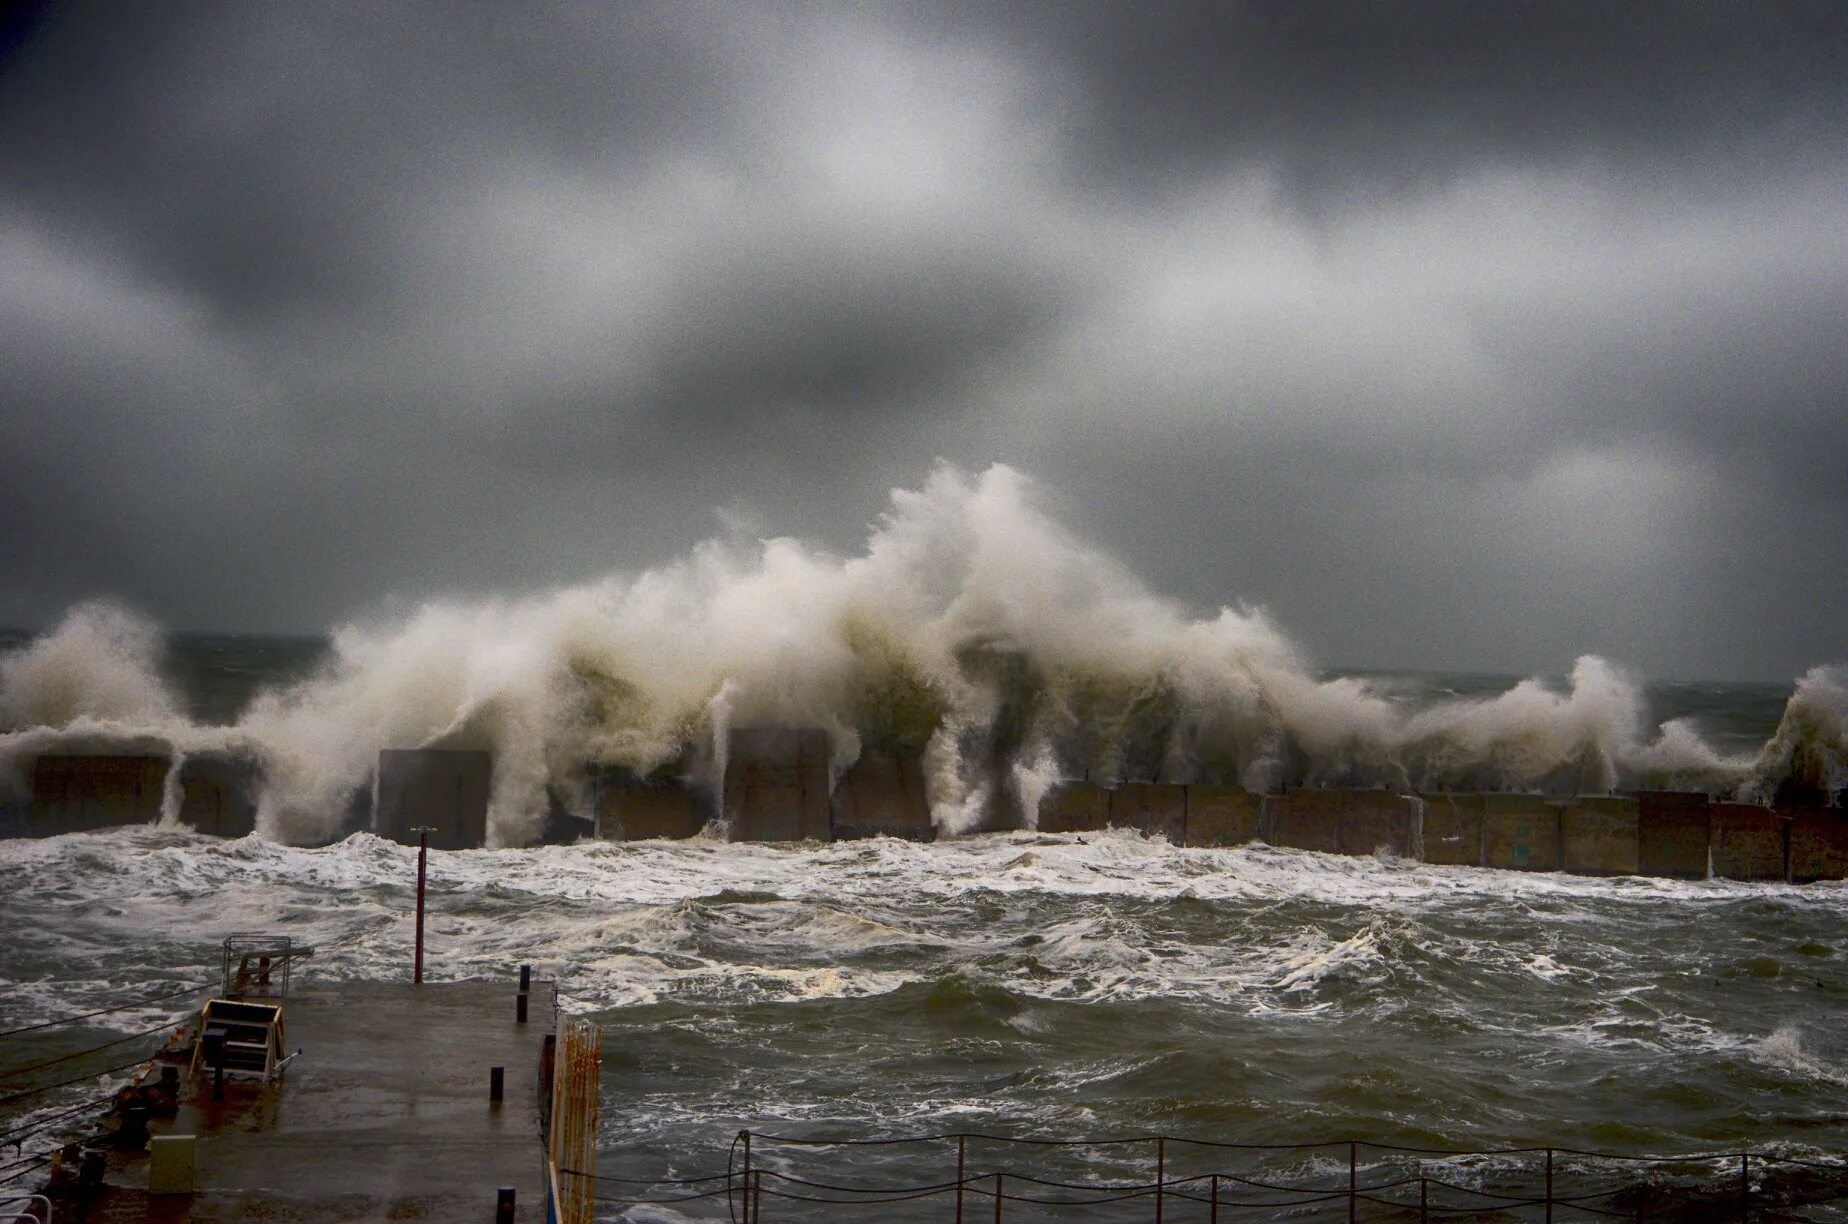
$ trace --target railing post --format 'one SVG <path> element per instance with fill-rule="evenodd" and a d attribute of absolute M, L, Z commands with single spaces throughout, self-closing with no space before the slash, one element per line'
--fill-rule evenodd
<path fill-rule="evenodd" d="M 1742 1224 L 1749 1220 L 1749 1167 L 1750 1153 L 1741 1153 L 1740 1183 L 1739 1188 L 1739 1201 L 1740 1219 Z"/>
<path fill-rule="evenodd" d="M 1004 1175 L 998 1170 L 995 1175 L 995 1209 L 994 1216 L 995 1224 L 1002 1224 L 1003 1215 L 1004 1191 Z"/>
<path fill-rule="evenodd" d="M 1165 1204 L 1165 1138 L 1157 1137 L 1157 1179 L 1155 1197 L 1155 1224 L 1163 1224 Z"/>
<path fill-rule="evenodd" d="M 1428 1220 L 1428 1179 L 1421 1176 L 1420 1183 L 1419 1218 L 1422 1224 Z"/>
<path fill-rule="evenodd" d="M 1554 1184 L 1554 1150 L 1548 1146 L 1545 1155 L 1546 1162 L 1545 1169 L 1545 1220 L 1550 1224 L 1553 1218 Z"/>
<path fill-rule="evenodd" d="M 743 1145 L 743 1166 L 741 1187 L 744 1209 L 744 1224 L 751 1224 L 751 1198 L 752 1180 L 751 1157 L 751 1134 L 748 1129 L 740 1132 Z"/>
<path fill-rule="evenodd" d="M 1219 1175 L 1215 1172 L 1211 1177 L 1209 1224 L 1218 1224 L 1219 1190 Z"/>
<path fill-rule="evenodd" d="M 957 1138 L 958 1147 L 957 1162 L 957 1184 L 955 1194 L 955 1224 L 963 1224 L 965 1164 L 966 1154 L 966 1135 L 959 1134 Z"/>
<path fill-rule="evenodd" d="M 757 1224 L 761 1219 L 761 1194 L 762 1170 L 756 1170 L 753 1175 L 754 1190 L 753 1188 L 750 1218 L 753 1224 Z"/>
<path fill-rule="evenodd" d="M 1349 1175 L 1348 1216 L 1350 1224 L 1354 1224 L 1357 1219 L 1357 1142 L 1350 1140 L 1348 1144 L 1349 1148 Z"/>

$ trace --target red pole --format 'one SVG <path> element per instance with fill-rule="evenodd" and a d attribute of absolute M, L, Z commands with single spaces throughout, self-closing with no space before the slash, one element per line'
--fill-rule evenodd
<path fill-rule="evenodd" d="M 420 826 L 418 830 L 420 836 L 416 900 L 414 970 L 414 984 L 421 984 L 423 976 L 426 879 L 428 828 Z"/>

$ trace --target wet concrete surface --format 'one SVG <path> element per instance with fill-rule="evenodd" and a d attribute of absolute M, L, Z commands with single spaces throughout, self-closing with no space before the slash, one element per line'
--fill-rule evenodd
<path fill-rule="evenodd" d="M 544 1155 L 539 1128 L 538 1082 L 543 1037 L 554 1030 L 552 986 L 534 982 L 527 1025 L 516 1023 L 516 985 L 511 981 L 422 984 L 361 982 L 304 985 L 289 996 L 283 1011 L 286 1050 L 302 1051 L 276 1082 L 228 1079 L 223 1101 L 212 1101 L 209 1074 L 188 1085 L 178 1116 L 151 1124 L 153 1134 L 197 1134 L 196 1194 L 150 1196 L 146 1154 L 111 1158 L 108 1193 L 88 1213 L 91 1222 L 346 1221 L 375 1220 L 492 1221 L 498 1186 L 516 1188 L 519 1221 L 544 1220 Z M 505 1067 L 505 1100 L 496 1107 L 489 1102 L 490 1067 Z"/>

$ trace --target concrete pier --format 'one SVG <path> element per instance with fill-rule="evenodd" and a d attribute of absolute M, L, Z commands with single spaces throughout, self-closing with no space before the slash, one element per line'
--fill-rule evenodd
<path fill-rule="evenodd" d="M 259 764 L 251 758 L 229 754 L 212 753 L 187 756 L 182 763 L 180 776 L 181 794 L 180 822 L 200 833 L 231 838 L 246 836 L 254 831 L 261 774 Z"/>
<path fill-rule="evenodd" d="M 1708 877 L 1711 831 L 1708 795 L 1696 792 L 1638 792 L 1639 838 L 1639 873 L 1646 875 L 1671 878 L 1704 879 Z"/>
<path fill-rule="evenodd" d="M 699 796 L 686 786 L 680 775 L 682 765 L 677 762 L 642 776 L 626 768 L 601 769 L 595 777 L 596 836 L 608 840 L 684 839 L 697 835 L 706 825 L 709 815 Z"/>
<path fill-rule="evenodd" d="M 1560 805 L 1560 865 L 1562 870 L 1580 875 L 1634 875 L 1639 869 L 1638 805 L 1636 799 L 1619 796 L 1580 796 Z"/>
<path fill-rule="evenodd" d="M 492 769 L 490 754 L 477 750 L 416 749 L 380 751 L 375 831 L 382 837 L 415 846 L 420 836 L 411 830 L 420 825 L 433 827 L 428 844 L 435 849 L 474 849 L 484 845 Z"/>
<path fill-rule="evenodd" d="M 1711 864 L 1714 877 L 1753 881 L 1781 881 L 1788 877 L 1788 821 L 1771 808 L 1757 805 L 1714 802 L 1709 809 L 1711 824 Z"/>
<path fill-rule="evenodd" d="M 1187 789 L 1182 785 L 1142 782 L 1123 783 L 1112 795 L 1110 802 L 1110 822 L 1114 827 L 1135 829 L 1151 837 L 1161 837 L 1176 845 L 1185 844 L 1185 833 L 1188 816 Z"/>
<path fill-rule="evenodd" d="M 1552 871 L 1560 869 L 1560 808 L 1541 795 L 1489 793 L 1483 796 L 1483 865 L 1495 868 L 1535 871 Z"/>
<path fill-rule="evenodd" d="M 1264 798 L 1236 786 L 1193 784 L 1186 787 L 1186 816 L 1185 839 L 1188 846 L 1220 846 L 1244 844 L 1255 840 L 1259 834 Z"/>
<path fill-rule="evenodd" d="M 34 837 L 156 822 L 160 816 L 165 780 L 171 763 L 166 757 L 147 755 L 45 755 L 34 762 L 32 799 L 28 828 Z"/>
<path fill-rule="evenodd" d="M 818 728 L 737 728 L 730 733 L 724 787 L 724 810 L 731 823 L 731 839 L 743 841 L 828 840 L 830 835 L 829 745 L 826 733 Z"/>
<path fill-rule="evenodd" d="M 1303 787 L 1266 799 L 1266 840 L 1272 845 L 1350 855 L 1369 855 L 1381 850 L 1404 856 L 1417 856 L 1422 835 L 1422 804 L 1417 798 L 1382 790 L 1308 789 Z"/>
<path fill-rule="evenodd" d="M 1037 827 L 1039 831 L 1050 833 L 1078 833 L 1100 831 L 1110 824 L 1111 792 L 1087 781 L 1060 784 L 1049 791 L 1040 800 Z"/>
<path fill-rule="evenodd" d="M 835 784 L 830 805 L 830 828 L 833 841 L 883 835 L 922 841 L 933 841 L 936 834 L 927 799 L 921 751 L 914 750 L 886 751 L 865 748 L 858 759 Z"/>
<path fill-rule="evenodd" d="M 1422 796 L 1425 805 L 1423 819 L 1424 861 L 1435 864 L 1457 866 L 1482 866 L 1483 860 L 1484 796 L 1478 793 L 1427 793 Z"/>
<path fill-rule="evenodd" d="M 303 1052 L 271 1083 L 228 1077 L 223 1101 L 213 1101 L 208 1074 L 187 1083 L 178 1116 L 150 1124 L 153 1135 L 197 1135 L 195 1194 L 149 1194 L 149 1157 L 143 1153 L 111 1154 L 105 1196 L 89 1213 L 92 1224 L 191 1224 L 212 1221 L 492 1220 L 498 1187 L 515 1188 L 519 1221 L 535 1224 L 545 1219 L 544 1156 L 539 1127 L 539 1069 L 544 1036 L 552 1031 L 553 1002 L 550 984 L 536 983 L 527 1024 L 517 1024 L 513 981 L 447 983 L 316 983 L 293 990 L 283 1005 L 284 1049 Z M 505 1100 L 496 1106 L 489 1101 L 490 1067 L 505 1068 Z"/>

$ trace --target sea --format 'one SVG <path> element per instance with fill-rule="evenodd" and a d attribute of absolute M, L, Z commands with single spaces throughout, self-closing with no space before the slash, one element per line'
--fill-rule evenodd
<path fill-rule="evenodd" d="M 1005 1220 L 1209 1220 L 1215 1174 L 1225 1219 L 1328 1219 L 1363 1215 L 1528 1218 L 1550 1161 L 1561 1218 L 1735 1219 L 1739 1184 L 1792 1219 L 1842 1219 L 1848 1173 L 1848 887 L 1501 872 L 1265 847 L 1183 848 L 1122 830 L 1084 836 L 976 832 L 1002 791 L 1025 813 L 1061 778 L 1580 793 L 1653 786 L 1765 801 L 1794 790 L 1819 803 L 1848 785 L 1848 668 L 1826 654 L 1784 684 L 1661 681 L 1592 654 L 1539 676 L 1416 673 L 1318 666 L 1260 606 L 1188 607 L 1164 598 L 1045 518 L 1000 469 L 897 494 L 859 554 L 845 558 L 790 540 L 714 540 L 673 564 L 554 590 L 409 603 L 307 638 L 178 634 L 113 601 L 79 603 L 45 629 L 0 640 L 0 805 L 30 801 L 30 762 L 56 750 L 247 755 L 263 777 L 254 836 L 216 841 L 181 826 L 173 786 L 159 825 L 0 844 L 0 1185 L 20 1185 L 98 1096 L 192 1003 L 182 996 L 50 1028 L 30 1027 L 212 980 L 227 934 L 274 931 L 313 945 L 310 980 L 403 980 L 410 974 L 415 851 L 339 827 L 382 748 L 469 747 L 493 754 L 487 849 L 431 853 L 428 969 L 434 978 L 511 977 L 527 964 L 602 1033 L 601 1219 L 654 1222 L 743 1218 L 734 1198 L 701 1196 L 741 1158 L 741 1131 L 766 1182 L 762 1219 L 951 1220 L 961 1158 L 964 1219 L 994 1219 L 993 1174 L 1006 1178 Z M 533 844 L 552 802 L 586 814 L 585 763 L 677 772 L 711 791 L 734 726 L 820 727 L 841 770 L 869 746 L 919 754 L 939 839 L 742 845 L 711 834 L 680 842 Z M 865 1186 L 920 1188 L 868 1204 Z"/>

